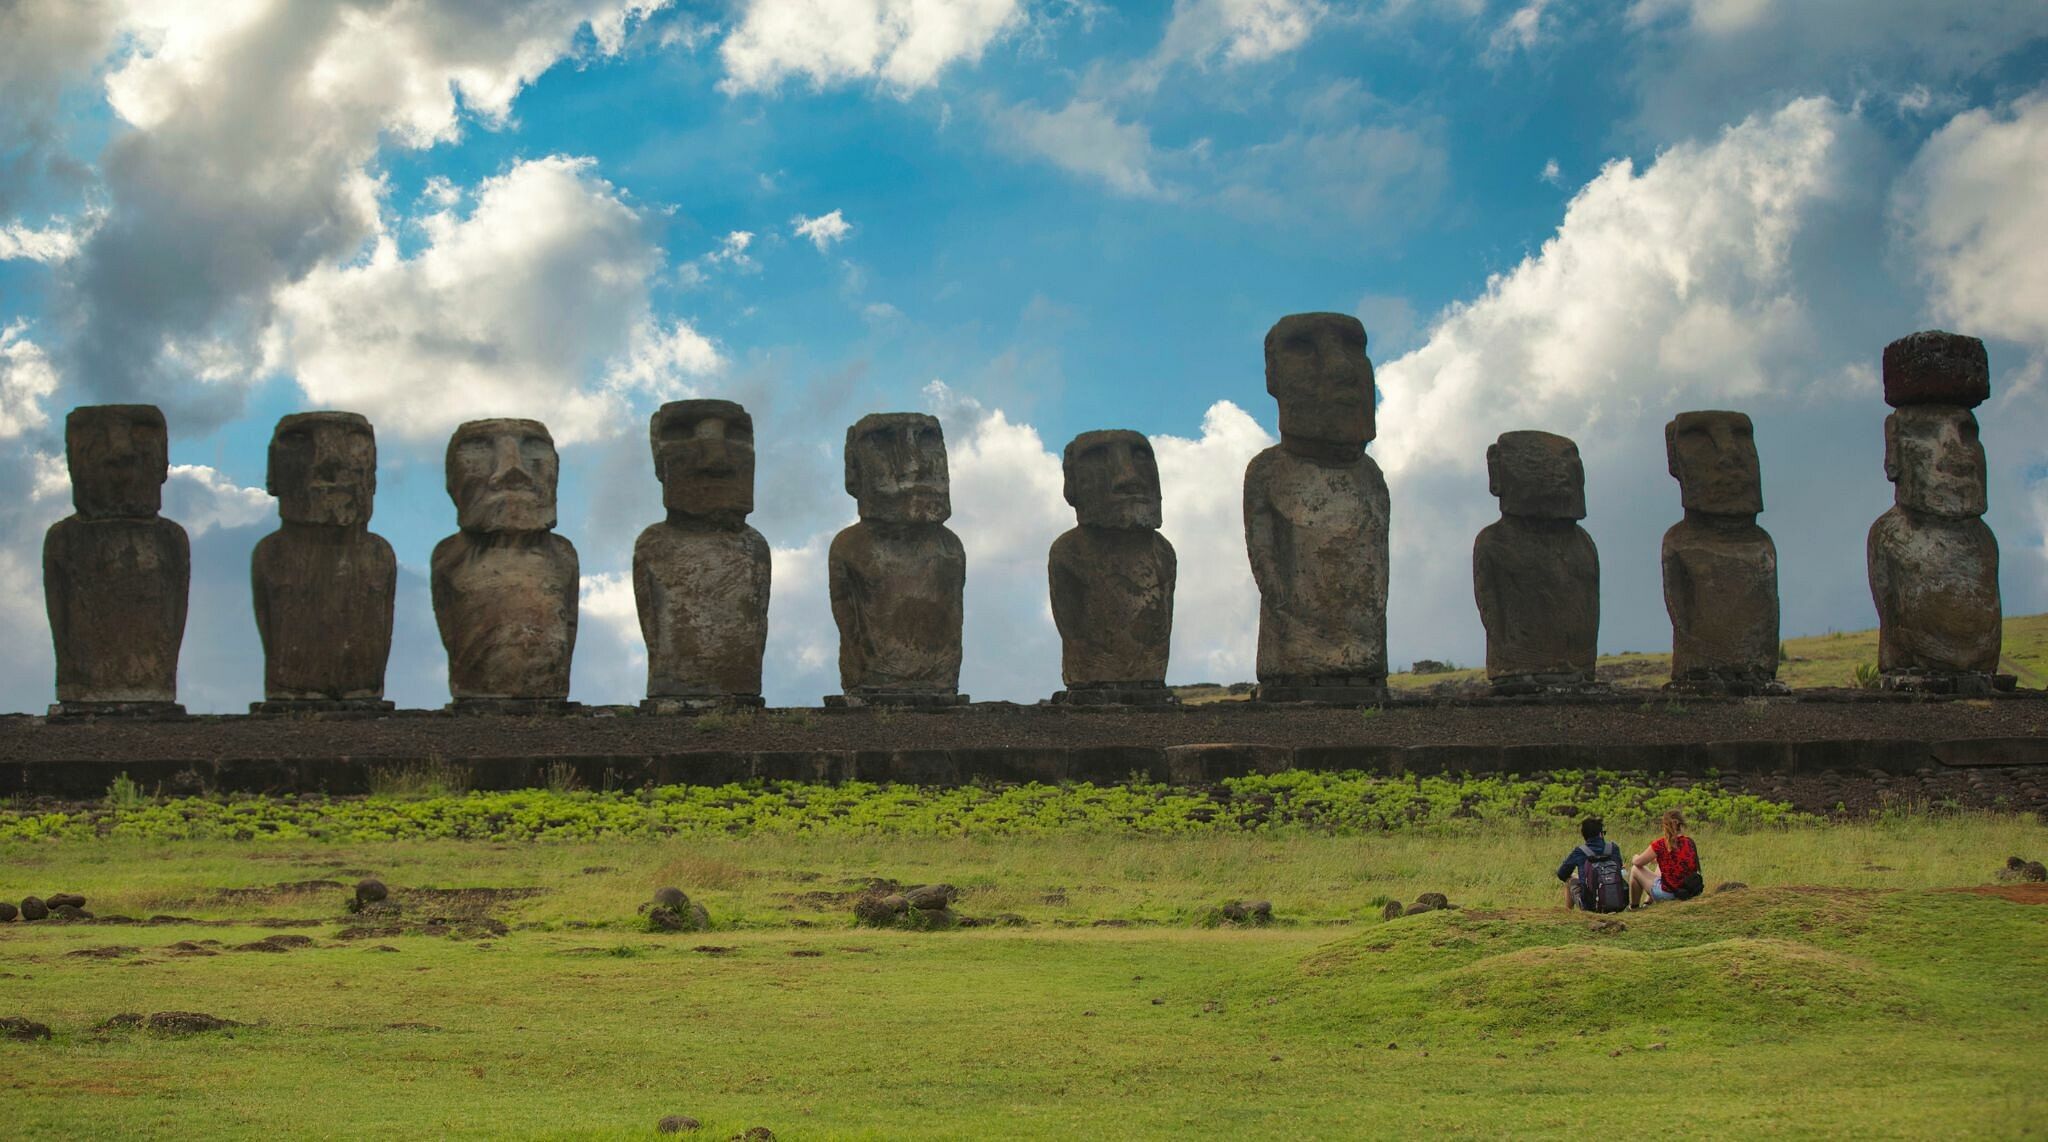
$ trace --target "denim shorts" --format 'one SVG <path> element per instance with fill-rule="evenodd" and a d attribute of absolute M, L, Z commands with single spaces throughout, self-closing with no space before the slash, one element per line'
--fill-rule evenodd
<path fill-rule="evenodd" d="M 1678 899 L 1674 893 L 1664 887 L 1660 878 L 1652 878 L 1648 889 L 1650 898 L 1655 901 L 1673 901 Z"/>

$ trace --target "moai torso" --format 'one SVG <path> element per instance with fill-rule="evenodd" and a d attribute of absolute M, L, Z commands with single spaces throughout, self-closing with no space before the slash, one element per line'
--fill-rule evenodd
<path fill-rule="evenodd" d="M 448 451 L 448 483 L 462 529 L 437 544 L 431 559 L 432 595 L 437 622 L 449 659 L 449 686 L 454 698 L 566 699 L 578 617 L 579 564 L 575 548 L 553 532 L 558 458 L 544 426 L 528 420 L 486 420 L 466 423 L 457 429 Z"/>
<path fill-rule="evenodd" d="M 1380 686 L 1387 672 L 1385 633 L 1389 566 L 1389 496 L 1384 476 L 1363 447 L 1373 438 L 1373 379 L 1363 328 L 1355 318 L 1339 314 L 1298 314 L 1284 318 L 1269 331 L 1265 345 L 1267 388 L 1279 403 L 1281 443 L 1257 455 L 1248 466 L 1244 486 L 1244 521 L 1248 554 L 1261 600 L 1257 671 L 1262 682 Z"/>
<path fill-rule="evenodd" d="M 1682 412 L 1665 428 L 1670 472 L 1680 481 L 1685 518 L 1666 532 L 1662 545 L 1663 591 L 1673 627 L 1673 681 L 1767 683 L 1777 676 L 1779 613 L 1776 549 L 1770 535 L 1754 522 L 1762 507 L 1759 464 L 1750 420 L 1745 414 L 1723 411 Z"/>
<path fill-rule="evenodd" d="M 848 429 L 847 489 L 859 499 L 861 520 L 837 534 L 828 553 L 829 593 L 840 636 L 840 667 L 843 690 L 851 696 L 880 692 L 952 694 L 957 691 L 961 657 L 965 556 L 958 538 L 942 524 L 951 512 L 943 439 L 936 419 L 919 414 L 872 414 Z"/>
<path fill-rule="evenodd" d="M 1509 432 L 1488 450 L 1489 475 L 1495 494 L 1501 498 L 1503 518 L 1479 532 L 1473 551 L 1474 591 L 1487 637 L 1487 674 L 1497 683 L 1535 676 L 1538 681 L 1593 681 L 1599 616 L 1599 562 L 1593 539 L 1575 522 L 1584 516 L 1583 468 L 1575 445 L 1566 438 L 1543 432 Z"/>
<path fill-rule="evenodd" d="M 714 399 L 667 403 L 651 417 L 650 434 L 657 476 L 662 481 L 669 518 L 644 530 L 636 541 L 633 566 L 637 609 L 648 656 L 648 696 L 715 699 L 754 698 L 760 694 L 770 594 L 771 556 L 767 541 L 744 521 L 753 506 L 754 454 L 752 419 L 738 404 Z"/>
<path fill-rule="evenodd" d="M 1177 563 L 1172 545 L 1157 532 L 1162 518 L 1159 475 L 1151 444 L 1142 434 L 1124 429 L 1082 433 L 1063 452 L 1064 496 L 1076 509 L 1078 526 L 1055 539 L 1048 556 L 1050 597 L 1055 623 L 1062 637 L 1062 675 L 1069 688 L 1163 688 L 1169 655 Z"/>
<path fill-rule="evenodd" d="M 166 427 L 159 409 L 145 405 L 74 408 L 66 420 L 67 449 L 76 513 L 49 528 L 44 547 L 44 586 L 56 661 L 56 691 L 60 703 L 175 703 L 178 660 L 186 617 L 190 575 L 190 544 L 181 526 L 158 516 L 162 484 L 168 475 Z"/>
<path fill-rule="evenodd" d="M 1999 552 L 1994 535 L 1981 518 L 1986 508 L 1986 462 L 1972 408 L 1988 397 L 1988 359 L 1981 340 L 1942 332 L 1923 332 L 1887 345 L 1883 358 L 1885 398 L 1896 409 L 1886 420 L 1885 472 L 1895 485 L 1895 506 L 1873 523 L 1867 541 L 1867 567 L 1880 627 L 1879 666 L 1885 673 L 1996 674 L 2002 647 L 2002 607 L 1998 579 Z"/>
<path fill-rule="evenodd" d="M 392 636 L 397 564 L 389 543 L 367 530 L 375 492 L 376 456 L 374 437 L 367 420 L 353 413 L 318 412 L 287 416 L 279 422 L 271 443 L 268 484 L 279 505 L 283 525 L 258 543 L 252 557 L 252 599 L 265 658 L 265 695 L 272 702 L 381 700 Z"/>

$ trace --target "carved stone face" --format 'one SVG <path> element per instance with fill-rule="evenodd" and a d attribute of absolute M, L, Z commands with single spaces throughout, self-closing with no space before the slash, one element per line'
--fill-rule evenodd
<path fill-rule="evenodd" d="M 490 419 L 463 423 L 451 437 L 446 456 L 447 489 L 458 509 L 458 526 L 464 531 L 489 532 L 542 531 L 556 524 L 556 495 L 559 460 L 548 429 L 538 421 L 519 419 Z"/>
<path fill-rule="evenodd" d="M 1366 331 L 1354 316 L 1331 313 L 1311 313 L 1286 316 L 1273 326 L 1265 339 L 1266 389 L 1278 400 L 1280 428 L 1283 438 L 1359 448 L 1374 437 L 1374 377 L 1366 351 Z"/>
<path fill-rule="evenodd" d="M 1084 526 L 1124 529 L 1157 529 L 1161 523 L 1161 485 L 1152 446 L 1141 433 L 1125 430 L 1087 432 L 1073 439 L 1064 452 L 1065 498 L 1076 508 L 1078 522 Z"/>
<path fill-rule="evenodd" d="M 940 523 L 950 517 L 949 475 L 941 427 L 934 417 L 910 412 L 866 415 L 848 430 L 845 455 L 846 488 L 858 501 L 861 520 L 902 523 Z"/>
<path fill-rule="evenodd" d="M 1680 481 L 1684 508 L 1713 515 L 1754 515 L 1762 510 L 1759 457 L 1754 443 L 1752 422 L 1746 414 L 1726 411 L 1682 412 L 1666 426 L 1667 455 L 1670 473 Z"/>
<path fill-rule="evenodd" d="M 1887 478 L 1894 482 L 1897 505 L 1934 515 L 1959 518 L 1981 516 L 1987 508 L 1986 459 L 1976 419 L 1969 410 L 1950 406 L 1921 405 L 1901 408 L 1889 415 L 1885 423 L 1886 452 L 1884 464 Z"/>
<path fill-rule="evenodd" d="M 737 403 L 721 400 L 689 400 L 665 404 L 651 417 L 650 434 L 656 475 L 663 485 L 664 506 L 672 512 L 741 521 L 753 510 L 755 466 L 753 426 L 750 415 Z"/>
<path fill-rule="evenodd" d="M 167 427 L 160 409 L 149 405 L 107 405 L 75 407 L 66 417 L 66 448 L 74 505 L 79 516 L 88 518 L 152 517 L 161 508 L 161 488 L 168 475 Z"/>
<path fill-rule="evenodd" d="M 1502 434 L 1487 452 L 1490 491 L 1500 499 L 1503 516 L 1576 520 L 1585 518 L 1584 469 L 1576 443 L 1567 438 L 1541 431 L 1513 431 Z"/>
<path fill-rule="evenodd" d="M 287 522 L 348 527 L 366 525 L 372 515 L 376 483 L 376 446 L 372 427 L 362 415 L 344 412 L 314 412 L 283 416 L 275 428 L 269 451 L 267 490 L 278 499 L 279 516 Z"/>

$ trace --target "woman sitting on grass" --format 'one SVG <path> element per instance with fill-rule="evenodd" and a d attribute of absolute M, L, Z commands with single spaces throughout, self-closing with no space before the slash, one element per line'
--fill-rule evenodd
<path fill-rule="evenodd" d="M 1701 893 L 1703 885 L 1697 848 L 1691 838 L 1684 833 L 1685 822 L 1681 812 L 1674 809 L 1664 812 L 1660 822 L 1663 835 L 1653 840 L 1648 848 L 1633 858 L 1630 876 L 1631 909 L 1649 902 L 1691 899 Z M 1657 867 L 1654 874 L 1649 870 L 1652 863 Z"/>

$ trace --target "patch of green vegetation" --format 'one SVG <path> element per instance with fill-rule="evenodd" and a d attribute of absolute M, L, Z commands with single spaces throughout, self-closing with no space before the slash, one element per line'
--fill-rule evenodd
<path fill-rule="evenodd" d="M 0 841 L 103 836 L 157 840 L 579 840 L 771 833 L 867 836 L 934 835 L 1004 836 L 1110 832 L 1177 835 L 1297 829 L 1341 833 L 1416 829 L 1454 831 L 1513 825 L 1549 827 L 1560 816 L 1597 814 L 1619 824 L 1652 820 L 1668 808 L 1684 808 L 1693 820 L 1729 828 L 1753 828 L 1805 820 L 1784 803 L 1703 785 L 1678 790 L 1604 773 L 1570 772 L 1536 776 L 1389 776 L 1295 770 L 1236 778 L 1206 789 L 1142 782 L 1119 785 L 973 785 L 961 787 L 780 782 L 660 787 L 631 792 L 574 790 L 573 773 L 550 789 L 459 793 L 449 787 L 460 778 L 445 771 L 405 771 L 378 779 L 389 791 L 358 799 L 292 795 L 199 797 L 53 811 L 0 810 Z"/>

